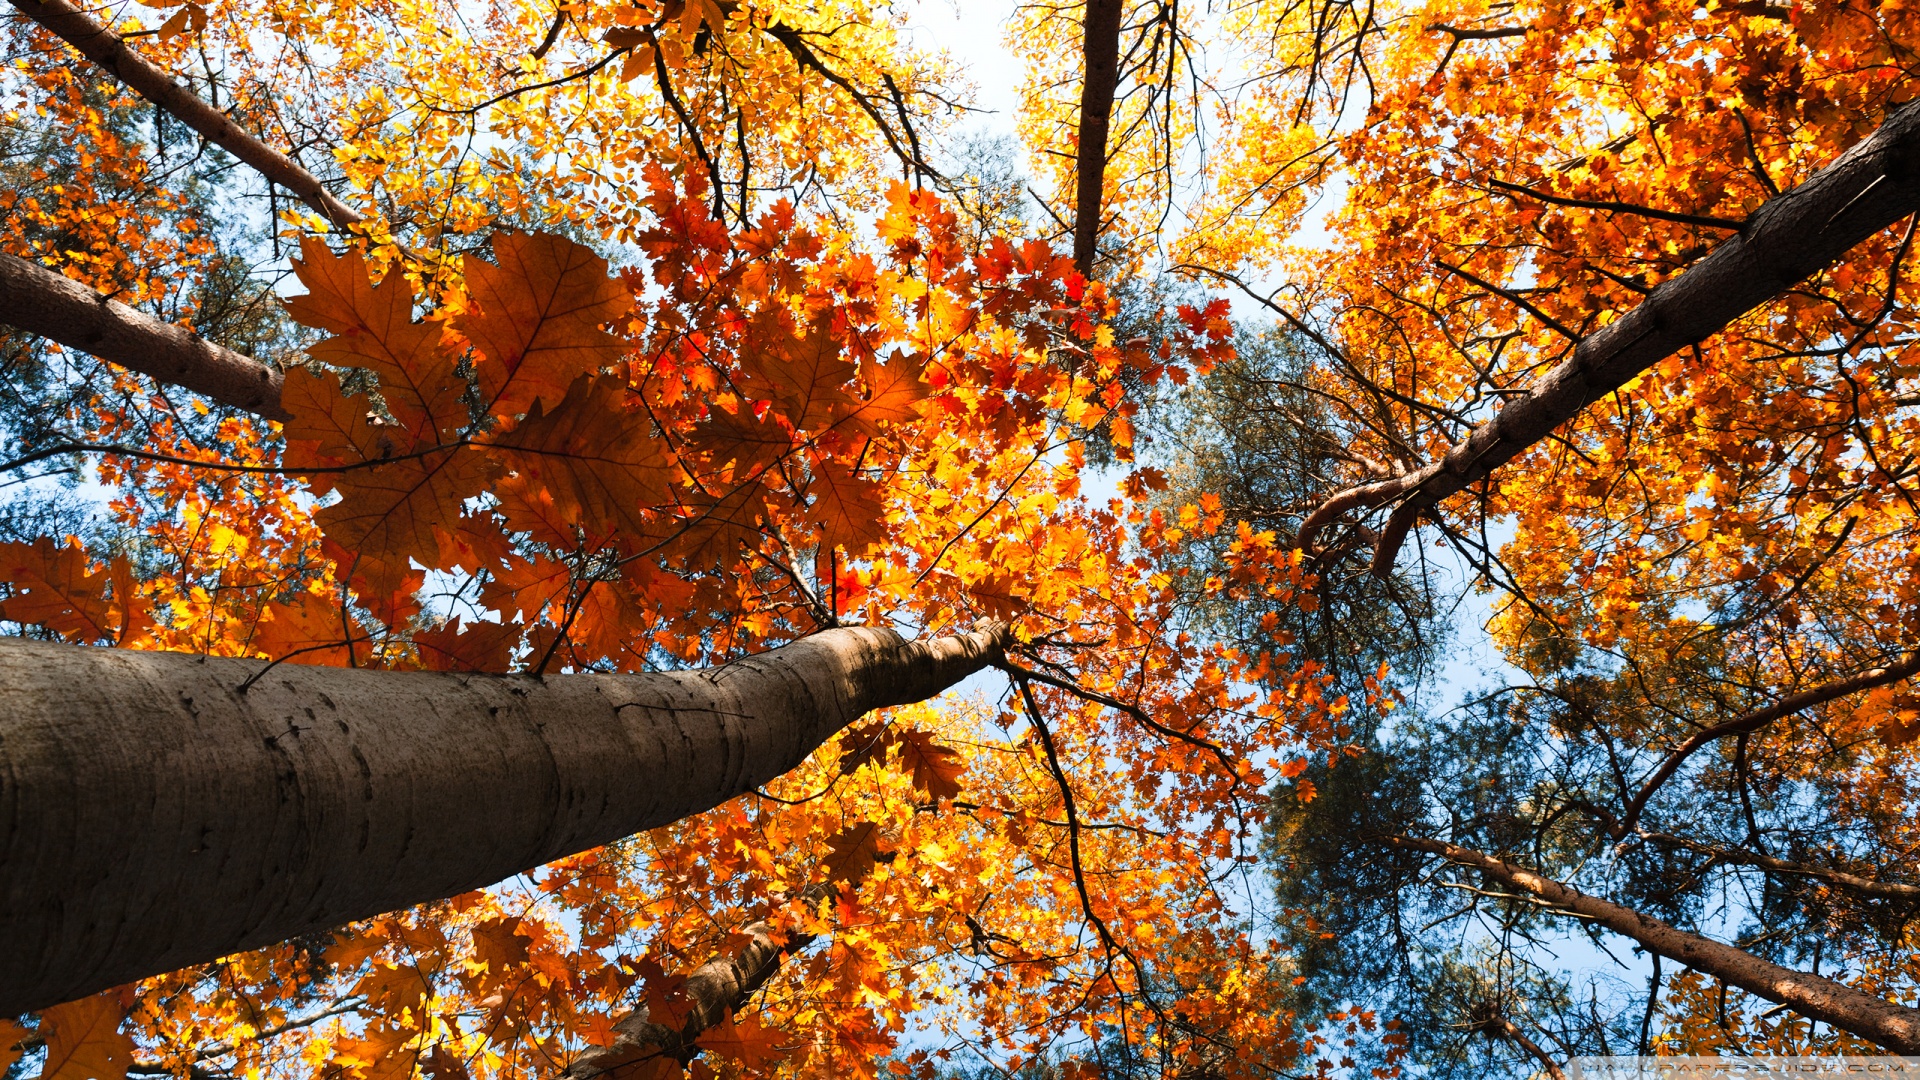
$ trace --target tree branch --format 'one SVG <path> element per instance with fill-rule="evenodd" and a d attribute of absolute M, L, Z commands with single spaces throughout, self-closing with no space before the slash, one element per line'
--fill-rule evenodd
<path fill-rule="evenodd" d="M 1375 841 L 1389 847 L 1432 854 L 1460 866 L 1476 869 L 1509 886 L 1539 898 L 1554 908 L 1592 920 L 1654 952 L 1734 986 L 1902 1054 L 1920 1053 L 1920 1010 L 1906 1008 L 1829 979 L 1783 967 L 1732 946 L 1682 930 L 1628 908 L 1588 894 L 1485 853 L 1438 840 L 1403 836 L 1376 836 Z"/>
<path fill-rule="evenodd" d="M 1085 0 L 1083 33 L 1084 69 L 1077 142 L 1074 262 L 1082 275 L 1091 276 L 1101 221 L 1102 201 L 1111 116 L 1117 86 L 1119 41 L 1123 6 L 1121 0 Z"/>
<path fill-rule="evenodd" d="M 285 419 L 280 403 L 283 376 L 278 370 L 203 339 L 181 327 L 155 319 L 34 262 L 0 252 L 0 323 L 18 328 L 170 384 L 186 388 L 221 403 L 271 419 Z"/>
<path fill-rule="evenodd" d="M 272 182 L 286 188 L 340 229 L 361 222 L 364 218 L 326 190 L 318 178 L 297 163 L 245 132 L 232 119 L 174 81 L 171 75 L 133 52 L 119 36 L 64 0 L 10 0 L 15 8 L 70 44 L 104 70 L 207 139 L 246 163 Z"/>
<path fill-rule="evenodd" d="M 1402 541 L 1415 522 L 1441 500 L 1477 482 L 1657 362 L 1718 332 L 1727 324 L 1840 258 L 1851 248 L 1920 208 L 1920 104 L 1896 108 L 1876 132 L 1804 183 L 1763 204 L 1745 223 L 1742 233 L 1725 241 L 1683 274 L 1660 285 L 1645 301 L 1579 343 L 1570 357 L 1439 460 L 1390 481 L 1336 494 L 1306 520 L 1317 530 L 1339 513 L 1400 500 L 1381 533 L 1372 567 L 1377 576 L 1389 573 Z M 1312 540 L 1303 524 L 1303 547 Z"/>

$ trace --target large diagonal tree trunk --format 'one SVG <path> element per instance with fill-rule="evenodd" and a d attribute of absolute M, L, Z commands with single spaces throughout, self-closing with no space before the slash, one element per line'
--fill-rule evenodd
<path fill-rule="evenodd" d="M 997 626 L 954 637 L 908 644 L 889 630 L 843 627 L 714 670 L 656 675 L 489 676 L 382 672 L 260 663 L 0 639 L 0 969 L 0 1016 L 35 1009 L 137 978 L 486 885 L 539 864 L 716 806 L 794 767 L 826 739 L 871 709 L 926 699 L 989 663 L 1003 648 L 1005 629 Z"/>

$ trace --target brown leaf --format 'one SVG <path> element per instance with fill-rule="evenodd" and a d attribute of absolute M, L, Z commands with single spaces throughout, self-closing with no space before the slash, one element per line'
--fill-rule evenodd
<path fill-rule="evenodd" d="M 508 668 L 512 649 L 521 636 L 524 627 L 514 623 L 478 622 L 457 624 L 451 621 L 431 630 L 416 632 L 412 639 L 418 649 L 422 666 L 429 670 L 504 673 Z"/>
<path fill-rule="evenodd" d="M 881 834 L 879 827 L 871 822 L 862 822 L 841 830 L 829 839 L 829 852 L 823 863 L 830 881 L 858 882 L 868 874 L 883 852 L 880 846 Z"/>
<path fill-rule="evenodd" d="M 392 269 L 375 285 L 363 249 L 357 246 L 342 257 L 334 255 L 318 237 L 304 237 L 301 258 L 292 260 L 295 272 L 309 293 L 287 300 L 288 311 L 302 324 L 330 331 L 334 335 L 309 348 L 309 355 L 336 365 L 371 369 L 378 375 L 382 399 L 399 425 L 426 442 L 450 441 L 469 421 L 463 396 L 468 384 L 455 372 L 459 354 L 445 343 L 441 325 L 413 321 L 414 292 L 402 273 Z"/>
<path fill-rule="evenodd" d="M 119 1030 L 127 1012 L 118 991 L 109 991 L 46 1009 L 42 1014 L 40 1033 L 46 1044 L 46 1060 L 38 1080 L 124 1080 L 132 1062 L 134 1046 L 131 1038 Z"/>
<path fill-rule="evenodd" d="M 701 1034 L 695 1041 L 696 1045 L 737 1060 L 747 1069 L 757 1069 L 778 1061 L 787 1055 L 777 1047 L 782 1038 L 781 1032 L 762 1026 L 757 1019 L 750 1018 L 743 1022 L 737 1022 L 730 1016 L 724 1016 L 720 1022 Z"/>
<path fill-rule="evenodd" d="M 886 537 L 887 531 L 881 485 L 858 475 L 837 461 L 829 459 L 814 462 L 813 481 L 808 490 L 812 500 L 807 508 L 808 517 L 820 526 L 822 543 L 825 547 L 838 547 L 851 556 L 863 555 Z"/>
<path fill-rule="evenodd" d="M 131 572 L 125 566 L 89 573 L 89 557 L 76 538 L 70 538 L 65 545 L 58 545 L 49 537 L 38 537 L 31 544 L 16 542 L 0 543 L 0 580 L 14 587 L 14 595 L 0 603 L 0 618 L 25 624 L 44 625 L 74 642 L 121 641 L 131 624 L 117 615 L 118 604 L 107 597 L 107 585 L 117 582 L 114 592 L 132 597 Z"/>
<path fill-rule="evenodd" d="M 629 551 L 650 546 L 661 530 L 651 511 L 667 499 L 673 477 L 667 455 L 644 410 L 629 407 L 626 383 L 622 376 L 580 377 L 553 408 L 537 402 L 521 423 L 495 440 L 510 474 L 494 487 L 512 529 L 532 532 L 538 541 L 570 548 L 576 541 L 575 528 L 595 542 L 616 536 Z"/>
<path fill-rule="evenodd" d="M 621 340 L 601 328 L 630 309 L 634 296 L 621 282 L 609 278 L 605 261 L 588 248 L 556 234 L 505 232 L 494 235 L 492 245 L 498 265 L 470 256 L 465 260 L 465 273 L 473 307 L 455 320 L 455 326 L 482 354 L 475 368 L 489 413 L 505 420 L 526 413 L 537 400 L 557 405 L 578 377 L 598 372 L 619 360 L 625 348 Z"/>

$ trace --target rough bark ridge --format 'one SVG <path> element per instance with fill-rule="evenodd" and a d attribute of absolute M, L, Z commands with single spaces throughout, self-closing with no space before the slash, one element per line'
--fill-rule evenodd
<path fill-rule="evenodd" d="M 491 676 L 363 671 L 0 640 L 0 942 L 0 1016 L 36 1009 L 138 978 L 483 886 L 537 865 L 716 806 L 794 767 L 826 739 L 871 709 L 923 700 L 994 661 L 1004 647 L 1006 628 L 995 625 L 961 636 L 909 643 L 887 629 L 840 628 L 712 670 L 652 675 Z"/>
<path fill-rule="evenodd" d="M 1805 182 L 1763 204 L 1736 235 L 1679 276 L 1660 285 L 1637 308 L 1578 342 L 1573 355 L 1436 462 L 1388 480 L 1341 492 L 1318 507 L 1301 526 L 1298 544 L 1311 551 L 1317 532 L 1343 513 L 1401 499 L 1381 533 L 1373 571 L 1385 575 L 1413 523 L 1442 499 L 1482 479 L 1584 409 L 1673 353 L 1702 341 L 1742 315 L 1839 259 L 1847 250 L 1920 208 L 1920 101 L 1897 108 L 1875 133 Z"/>
<path fill-rule="evenodd" d="M 1086 0 L 1083 28 L 1084 68 L 1077 144 L 1076 211 L 1074 236 L 1075 264 L 1083 275 L 1091 275 L 1101 222 L 1103 188 L 1112 109 L 1117 85 L 1119 40 L 1123 8 L 1121 0 Z"/>
<path fill-rule="evenodd" d="M 1457 865 L 1480 870 L 1511 888 L 1522 890 L 1559 909 L 1581 915 L 1635 941 L 1647 949 L 1758 996 L 1902 1054 L 1920 1054 L 1920 1010 L 1906 1008 L 1823 977 L 1786 968 L 1739 949 L 1679 929 L 1625 907 L 1582 892 L 1479 851 L 1436 840 L 1397 836 L 1379 838 L 1386 845 L 1437 855 Z"/>
<path fill-rule="evenodd" d="M 282 187 L 287 188 L 339 228 L 361 221 L 362 217 L 327 191 L 317 177 L 292 160 L 249 135 L 229 117 L 174 81 L 171 75 L 139 56 L 115 33 L 64 0 L 10 0 L 15 8 L 64 40 L 123 83 Z"/>
<path fill-rule="evenodd" d="M 213 400 L 272 419 L 285 419 L 280 403 L 283 377 L 278 370 L 205 340 L 178 325 L 157 320 L 33 262 L 0 252 L 0 322 L 41 336 L 167 383 L 193 390 Z"/>

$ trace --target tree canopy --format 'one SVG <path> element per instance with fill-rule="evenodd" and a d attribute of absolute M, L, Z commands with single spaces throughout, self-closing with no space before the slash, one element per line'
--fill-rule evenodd
<path fill-rule="evenodd" d="M 1910 260 L 1920 199 L 1919 22 L 1895 0 L 1665 3 L 1099 0 L 1013 7 L 994 27 L 1023 71 L 1017 115 L 983 136 L 970 72 L 915 28 L 915 6 L 846 1 L 159 2 L 102 8 L 10 0 L 0 110 L 0 644 L 0 935 L 0 1041 L 9 1078 L 316 1076 L 337 1080 L 768 1076 L 1224 1077 L 1541 1074 L 1589 1052 L 1920 1051 L 1912 750 L 1920 733 L 1919 374 Z M 1560 955 L 1583 948 L 1617 966 L 1567 971 Z M 1463 672 L 1467 642 L 1498 657 L 1493 671 Z"/>

